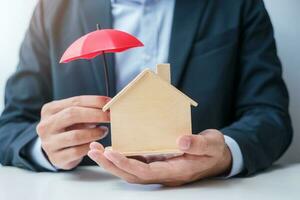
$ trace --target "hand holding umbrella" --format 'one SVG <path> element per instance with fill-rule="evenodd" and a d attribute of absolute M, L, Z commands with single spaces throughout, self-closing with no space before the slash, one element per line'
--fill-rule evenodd
<path fill-rule="evenodd" d="M 125 32 L 117 30 L 111 29 L 102 29 L 101 31 L 99 25 L 97 25 L 97 30 L 86 35 L 82 37 L 77 40 L 72 44 L 70 46 L 63 55 L 59 63 L 67 63 L 79 59 L 92 59 L 98 56 L 103 55 L 105 81 L 106 91 L 106 95 L 110 97 L 109 90 L 109 81 L 108 68 L 105 53 L 112 53 L 121 52 L 135 47 L 139 47 L 144 46 L 138 39 L 131 35 Z"/>

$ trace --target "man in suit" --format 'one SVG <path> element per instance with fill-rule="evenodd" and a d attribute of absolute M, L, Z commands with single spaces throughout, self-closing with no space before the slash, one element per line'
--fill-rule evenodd
<path fill-rule="evenodd" d="M 20 60 L 17 70 L 7 82 L 5 97 L 5 108 L 0 121 L 0 160 L 3 165 L 11 165 L 38 171 L 56 171 L 73 169 L 79 165 L 94 164 L 93 160 L 111 173 L 133 183 L 160 183 L 166 185 L 179 185 L 213 176 L 231 177 L 237 175 L 246 176 L 268 167 L 283 154 L 291 142 L 292 131 L 288 108 L 289 99 L 286 87 L 282 79 L 281 65 L 277 55 L 272 26 L 262 0 L 189 0 L 185 1 L 177 0 L 156 1 L 142 0 L 98 0 L 40 0 L 36 8 L 20 52 Z M 109 113 L 102 112 L 101 108 L 110 98 L 104 96 L 103 77 L 100 57 L 90 61 L 83 60 L 64 65 L 59 65 L 59 59 L 66 48 L 77 38 L 93 30 L 99 22 L 103 28 L 112 28 L 124 30 L 136 36 L 144 42 L 145 47 L 114 55 L 109 55 L 110 92 L 114 95 L 146 66 L 155 67 L 156 63 L 170 62 L 172 67 L 172 84 L 197 101 L 202 103 L 192 112 L 194 135 L 178 138 L 178 147 L 184 154 L 176 158 L 154 157 L 147 157 L 140 159 L 127 158 L 116 152 L 103 149 L 111 143 L 107 127 L 95 125 L 101 122 L 109 120 Z"/>

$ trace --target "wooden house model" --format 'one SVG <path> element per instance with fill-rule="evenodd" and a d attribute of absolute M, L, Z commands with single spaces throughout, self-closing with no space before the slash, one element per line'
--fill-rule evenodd
<path fill-rule="evenodd" d="M 187 134 L 191 134 L 192 130 L 191 119 L 191 106 L 197 106 L 196 102 L 171 85 L 170 68 L 170 64 L 158 64 L 156 73 L 148 69 L 144 70 L 111 100 L 103 107 L 103 111 L 110 110 L 112 144 L 111 148 L 127 156 L 142 155 L 169 154 L 176 154 L 180 153 L 177 146 L 176 141 L 179 136 Z"/>

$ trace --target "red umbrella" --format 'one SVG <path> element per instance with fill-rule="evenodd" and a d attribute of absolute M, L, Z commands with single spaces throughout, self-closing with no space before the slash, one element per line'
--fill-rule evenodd
<path fill-rule="evenodd" d="M 106 88 L 106 95 L 109 96 L 109 78 L 108 74 L 107 63 L 105 53 L 110 53 L 121 52 L 131 48 L 143 46 L 143 43 L 133 36 L 125 32 L 117 30 L 111 29 L 104 29 L 100 30 L 99 26 L 97 24 L 97 30 L 86 35 L 82 37 L 77 40 L 72 44 L 70 46 L 65 52 L 61 58 L 60 63 L 67 63 L 79 59 L 92 59 L 99 55 L 103 55 L 104 67 L 105 80 Z"/>

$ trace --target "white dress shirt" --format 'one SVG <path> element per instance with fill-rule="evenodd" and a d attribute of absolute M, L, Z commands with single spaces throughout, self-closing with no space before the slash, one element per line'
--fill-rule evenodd
<path fill-rule="evenodd" d="M 168 57 L 170 42 L 174 10 L 175 4 L 175 0 L 111 0 L 112 6 L 113 28 L 127 32 L 137 37 L 144 43 L 145 47 L 132 49 L 124 52 L 115 54 L 116 82 L 117 91 L 119 91 L 125 86 L 137 75 L 145 68 L 150 68 L 154 70 L 157 63 L 168 63 Z M 231 177 L 240 173 L 243 168 L 243 157 L 239 146 L 235 140 L 225 135 L 225 141 L 231 152 L 233 160 L 232 165 L 232 169 L 227 177 Z M 33 161 L 40 166 L 52 171 L 56 171 L 56 168 L 51 165 L 42 151 L 40 139 L 38 137 L 30 146 L 29 151 Z"/>

